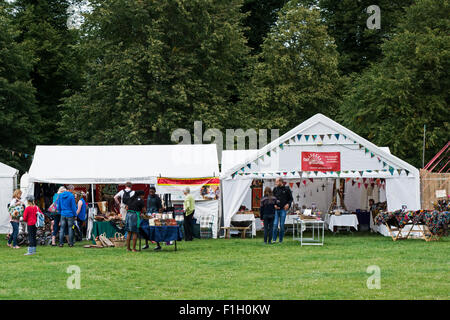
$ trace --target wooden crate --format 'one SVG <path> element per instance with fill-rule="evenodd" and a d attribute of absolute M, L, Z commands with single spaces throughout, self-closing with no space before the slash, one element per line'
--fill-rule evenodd
<path fill-rule="evenodd" d="M 436 190 L 440 190 L 444 189 L 447 191 L 447 195 L 450 191 L 450 173 L 441 173 L 429 172 L 428 170 L 420 169 L 421 193 L 421 205 L 422 209 L 427 210 L 434 210 L 433 203 L 437 203 L 438 198 L 436 198 Z"/>

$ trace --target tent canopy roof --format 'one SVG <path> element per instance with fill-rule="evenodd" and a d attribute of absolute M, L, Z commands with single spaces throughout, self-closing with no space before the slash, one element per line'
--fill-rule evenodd
<path fill-rule="evenodd" d="M 86 184 L 95 183 L 124 183 L 128 181 L 135 183 L 154 183 L 156 177 L 187 178 L 211 177 L 219 174 L 216 145 L 212 144 L 203 145 L 128 145 L 106 146 L 36 146 L 34 157 L 29 172 L 29 181 L 34 182 Z"/>
<path fill-rule="evenodd" d="M 345 164 L 347 168 L 341 170 L 355 170 L 372 169 L 377 167 L 377 161 L 372 159 L 380 158 L 395 169 L 399 169 L 408 170 L 413 176 L 418 176 L 419 172 L 416 168 L 406 162 L 391 154 L 388 147 L 379 147 L 329 118 L 321 114 L 316 114 L 288 132 L 257 151 L 251 150 L 247 153 L 240 153 L 233 156 L 224 152 L 226 159 L 237 158 L 242 159 L 239 161 L 235 161 L 231 167 L 225 166 L 226 170 L 222 170 L 222 179 L 226 179 L 231 178 L 234 173 L 239 172 L 244 168 L 246 172 L 267 172 L 255 164 L 268 159 L 267 152 L 276 152 L 278 156 L 277 162 L 285 152 L 287 157 L 293 154 L 289 154 L 286 149 L 282 150 L 278 147 L 282 144 L 286 146 L 297 146 L 303 151 L 331 151 L 344 150 L 342 152 L 349 154 L 359 150 L 358 145 L 363 147 L 362 152 L 364 156 L 364 147 L 374 154 L 374 158 L 364 160 L 359 158 L 358 169 L 356 165 L 357 159 Z M 345 142 L 342 143 L 343 138 L 335 138 L 324 140 L 328 143 L 319 143 L 319 136 L 326 136 L 331 134 L 333 135 L 338 134 L 345 137 Z M 308 141 L 300 143 L 293 140 L 298 141 L 298 135 L 307 135 L 311 137 Z M 300 170 L 300 168 L 291 166 L 290 170 Z M 240 177 L 246 179 L 251 178 L 253 175 Z M 282 163 L 278 170 L 284 170 Z M 272 165 L 272 169 L 276 169 L 277 165 Z M 251 169 L 247 170 L 247 165 L 251 166 Z M 300 161 L 300 157 L 297 161 L 299 167 Z M 367 167 L 363 164 L 367 162 Z M 311 138 L 315 135 L 315 139 Z"/>
<path fill-rule="evenodd" d="M 16 169 L 5 164 L 0 162 L 0 177 L 3 178 L 11 178 L 17 175 L 19 171 Z"/>

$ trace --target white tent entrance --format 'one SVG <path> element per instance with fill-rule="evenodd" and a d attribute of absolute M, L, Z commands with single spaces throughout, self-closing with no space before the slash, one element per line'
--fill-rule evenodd
<path fill-rule="evenodd" d="M 94 185 L 101 185 L 122 184 L 129 182 L 136 184 L 150 184 L 156 186 L 156 193 L 171 193 L 173 202 L 182 200 L 182 191 L 186 186 L 190 186 L 196 201 L 197 209 L 195 215 L 198 221 L 202 215 L 213 215 L 216 227 L 217 225 L 219 210 L 218 200 L 200 197 L 200 190 L 204 185 L 210 186 L 212 178 L 217 186 L 219 170 L 216 145 L 123 145 L 119 146 L 37 146 L 28 175 L 28 180 L 31 185 L 28 189 L 29 194 L 34 191 L 32 184 L 37 183 L 88 185 L 94 190 Z M 187 183 L 175 183 L 171 186 L 158 182 L 162 178 L 177 181 L 181 180 L 188 181 Z M 217 230 L 213 230 L 213 236 L 217 235 Z M 205 179 L 205 183 L 197 183 Z"/>
<path fill-rule="evenodd" d="M 222 172 L 223 204 L 224 226 L 229 226 L 231 219 L 245 199 L 249 187 L 254 179 L 262 179 L 270 184 L 278 177 L 284 178 L 293 190 L 294 201 L 303 206 L 311 206 L 314 202 L 319 209 L 326 213 L 332 201 L 333 182 L 339 179 L 345 187 L 344 203 L 348 210 L 367 209 L 367 202 L 369 197 L 379 201 L 387 201 L 387 210 L 394 211 L 406 206 L 408 210 L 420 210 L 419 171 L 408 163 L 394 156 L 385 148 L 379 147 L 361 137 L 322 114 L 317 114 L 259 150 L 251 150 L 246 154 L 241 152 L 242 158 L 231 165 L 224 165 L 227 169 Z"/>
<path fill-rule="evenodd" d="M 10 218 L 9 213 L 7 209 L 7 205 L 9 204 L 12 199 L 13 192 L 16 187 L 17 189 L 17 177 L 19 172 L 18 170 L 0 162 L 0 234 L 5 234 L 9 233 L 12 229 L 10 223 Z"/>

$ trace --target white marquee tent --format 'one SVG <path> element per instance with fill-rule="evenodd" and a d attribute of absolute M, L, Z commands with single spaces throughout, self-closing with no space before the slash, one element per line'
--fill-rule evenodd
<path fill-rule="evenodd" d="M 18 170 L 0 162 L 0 234 L 5 234 L 10 232 L 10 228 L 9 215 L 7 208 L 8 203 L 10 203 L 14 189 L 17 187 L 17 182 Z"/>
<path fill-rule="evenodd" d="M 313 201 L 318 203 L 318 207 L 322 210 L 327 210 L 331 201 L 334 179 L 345 179 L 346 193 L 345 204 L 350 209 L 364 208 L 367 202 L 367 193 L 361 192 L 365 190 L 363 181 L 374 181 L 378 179 L 385 179 L 385 187 L 380 187 L 376 196 L 378 201 L 386 200 L 389 211 L 401 209 L 404 204 L 410 210 L 420 210 L 420 184 L 419 171 L 414 167 L 391 154 L 388 148 L 379 147 L 325 116 L 321 114 L 317 114 L 259 150 L 240 151 L 233 156 L 233 152 L 225 152 L 222 161 L 223 168 L 221 178 L 223 197 L 222 201 L 224 221 L 224 226 L 229 226 L 232 217 L 248 196 L 248 190 L 254 178 L 272 181 L 279 176 L 291 181 L 297 181 L 298 185 L 293 188 L 299 197 L 306 197 L 300 203 L 309 205 L 306 195 L 322 190 L 331 190 L 315 197 Z M 306 167 L 305 160 L 310 165 L 324 162 L 319 158 L 306 159 L 308 152 L 316 157 L 334 155 L 339 169 L 315 171 Z M 355 180 L 360 182 L 354 184 Z M 294 202 L 296 197 L 294 192 Z"/>
<path fill-rule="evenodd" d="M 216 145 L 204 145 L 128 145 L 106 146 L 37 146 L 27 178 L 29 182 L 28 192 L 32 193 L 34 189 L 30 185 L 34 183 L 77 184 L 122 184 L 129 181 L 135 184 L 154 184 L 159 194 L 157 177 L 185 179 L 191 179 L 211 177 L 217 177 L 219 173 Z M 219 205 L 217 200 L 196 201 L 196 217 L 208 214 L 215 217 L 215 226 L 217 227 Z M 179 185 L 179 193 L 187 185 Z"/>

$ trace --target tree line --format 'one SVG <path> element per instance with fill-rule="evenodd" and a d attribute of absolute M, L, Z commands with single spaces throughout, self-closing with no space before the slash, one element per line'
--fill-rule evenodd
<path fill-rule="evenodd" d="M 278 128 L 282 134 L 316 113 L 323 113 L 376 144 L 390 147 L 392 153 L 421 168 L 423 126 L 426 125 L 426 159 L 432 157 L 448 140 L 450 111 L 448 106 L 450 47 L 449 0 L 340 0 L 163 0 L 153 1 L 131 0 L 92 0 L 83 15 L 83 22 L 75 29 L 66 24 L 71 14 L 69 8 L 87 3 L 80 0 L 0 0 L 0 161 L 25 171 L 29 168 L 31 158 L 12 156 L 8 149 L 32 155 L 35 144 L 171 144 L 171 132 L 177 128 L 193 129 L 194 121 L 202 120 L 204 128 L 216 128 L 224 131 L 228 128 Z M 372 30 L 366 27 L 367 7 L 375 4 L 381 8 L 381 28 Z"/>

